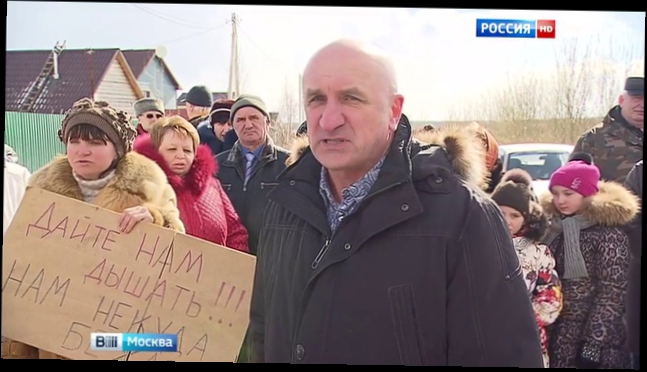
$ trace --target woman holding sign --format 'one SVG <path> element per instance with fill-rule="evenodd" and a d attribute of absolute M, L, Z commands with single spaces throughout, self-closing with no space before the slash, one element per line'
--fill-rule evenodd
<path fill-rule="evenodd" d="M 248 234 L 226 193 L 219 182 L 214 176 L 217 171 L 217 164 L 208 145 L 200 145 L 198 131 L 186 120 L 178 115 L 158 120 L 147 135 L 140 135 L 135 142 L 134 150 L 155 161 L 164 171 L 177 196 L 180 216 L 186 228 L 186 234 L 217 244 L 248 253 Z"/>
<path fill-rule="evenodd" d="M 179 218 L 175 193 L 169 184 L 163 171 L 152 161 L 132 151 L 133 144 L 136 133 L 131 124 L 127 113 L 115 109 L 105 102 L 94 102 L 86 98 L 75 103 L 64 119 L 58 136 L 66 147 L 66 155 L 60 156 L 33 174 L 29 181 L 29 186 L 35 187 L 67 197 L 84 201 L 121 214 L 119 221 L 119 229 L 124 233 L 130 233 L 137 223 L 147 222 L 159 225 L 184 233 L 184 226 Z M 12 340 L 2 340 L 2 357 L 14 359 L 67 359 L 58 355 Z"/>

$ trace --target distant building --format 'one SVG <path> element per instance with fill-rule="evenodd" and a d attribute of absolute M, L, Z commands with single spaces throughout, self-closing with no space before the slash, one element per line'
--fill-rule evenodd
<path fill-rule="evenodd" d="M 177 80 L 163 59 L 158 57 L 154 50 L 125 50 L 113 49 L 61 49 L 58 54 L 53 50 L 30 50 L 6 51 L 5 111 L 28 112 L 51 114 L 61 114 L 70 109 L 74 102 L 85 97 L 106 101 L 115 107 L 134 115 L 133 105 L 139 98 L 152 97 L 161 99 L 167 109 L 177 109 L 177 93 L 181 88 Z"/>
<path fill-rule="evenodd" d="M 170 110 L 177 109 L 177 92 L 182 89 L 179 83 L 163 59 L 157 56 L 155 50 L 151 49 L 149 50 L 123 50 L 122 52 L 128 63 L 145 97 L 152 97 L 160 99 L 164 102 L 165 108 Z"/>
<path fill-rule="evenodd" d="M 53 114 L 61 114 L 69 110 L 74 102 L 85 97 L 106 101 L 119 109 L 133 113 L 133 103 L 144 95 L 122 52 L 116 49 L 94 49 L 64 50 L 58 54 L 51 50 L 36 50 L 6 51 L 5 111 L 26 112 Z"/>

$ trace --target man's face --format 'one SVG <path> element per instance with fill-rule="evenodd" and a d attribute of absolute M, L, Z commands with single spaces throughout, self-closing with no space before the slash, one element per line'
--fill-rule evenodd
<path fill-rule="evenodd" d="M 642 129 L 644 128 L 644 95 L 630 95 L 626 93 L 620 96 L 619 101 L 622 116 L 632 125 Z"/>
<path fill-rule="evenodd" d="M 191 119 L 194 111 L 194 107 L 191 103 L 187 102 L 185 102 L 185 110 L 188 118 Z"/>
<path fill-rule="evenodd" d="M 231 130 L 233 129 L 233 128 L 232 124 L 228 121 L 226 122 L 216 122 L 212 123 L 212 125 L 214 133 L 218 139 L 222 142 L 224 142 L 224 138 L 227 133 Z"/>
<path fill-rule="evenodd" d="M 391 92 L 382 78 L 384 71 L 373 59 L 341 51 L 324 54 L 312 61 L 304 75 L 305 108 L 307 124 L 307 133 L 312 151 L 317 160 L 330 171 L 356 172 L 360 175 L 370 169 L 385 153 L 389 145 L 401 114 L 403 98 Z"/>
<path fill-rule="evenodd" d="M 253 107 L 243 107 L 237 110 L 233 119 L 233 127 L 237 134 L 242 145 L 248 147 L 254 147 L 264 143 L 267 137 L 267 133 L 269 128 L 269 120 L 265 117 L 261 111 Z"/>
<path fill-rule="evenodd" d="M 138 121 L 142 126 L 144 130 L 148 132 L 152 127 L 155 122 L 164 116 L 164 115 L 157 111 L 150 111 L 142 113 L 139 117 L 138 115 Z"/>

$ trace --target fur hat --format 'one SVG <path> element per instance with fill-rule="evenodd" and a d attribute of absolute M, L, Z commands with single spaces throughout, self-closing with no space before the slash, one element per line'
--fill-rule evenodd
<path fill-rule="evenodd" d="M 530 240 L 537 241 L 543 237 L 548 227 L 549 223 L 548 219 L 537 199 L 532 186 L 532 178 L 527 172 L 521 169 L 512 169 L 504 174 L 499 184 L 495 189 L 491 197 L 500 206 L 506 206 L 514 209 L 520 212 L 524 218 L 524 223 L 520 233 Z"/>
<path fill-rule="evenodd" d="M 134 103 L 134 108 L 136 116 L 141 116 L 143 113 L 151 111 L 156 111 L 165 116 L 164 104 L 160 99 L 150 98 L 143 98 Z"/>
<path fill-rule="evenodd" d="M 73 104 L 73 106 L 67 113 L 58 132 L 58 136 L 61 141 L 66 144 L 68 140 L 71 129 L 76 126 L 81 124 L 85 124 L 93 126 L 104 132 L 114 145 L 118 155 L 122 157 L 128 152 L 132 151 L 133 143 L 137 133 L 131 123 L 131 117 L 127 112 L 116 109 L 104 101 L 93 101 L 88 98 L 83 98 Z"/>
<path fill-rule="evenodd" d="M 587 154 L 574 154 L 571 160 L 557 170 L 551 175 L 549 183 L 549 191 L 555 186 L 562 186 L 578 193 L 586 197 L 592 196 L 599 191 L 598 184 L 601 175 L 599 170 L 596 166 L 592 164 L 592 157 Z"/>
<path fill-rule="evenodd" d="M 537 199 L 532 188 L 532 178 L 527 172 L 521 169 L 512 169 L 504 174 L 500 182 L 492 193 L 491 198 L 500 206 L 504 206 L 512 208 L 520 212 L 526 219 L 530 212 L 530 202 L 537 202 Z"/>

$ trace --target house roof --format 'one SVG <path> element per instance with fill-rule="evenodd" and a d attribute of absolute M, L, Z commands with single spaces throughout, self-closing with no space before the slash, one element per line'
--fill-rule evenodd
<path fill-rule="evenodd" d="M 156 56 L 156 51 L 153 49 L 147 49 L 143 50 L 123 50 L 122 52 L 132 70 L 135 77 L 139 79 L 141 75 L 154 58 L 158 58 L 163 67 L 174 85 L 176 90 L 180 90 L 181 86 L 163 59 Z"/>
<path fill-rule="evenodd" d="M 214 101 L 221 99 L 227 99 L 228 95 L 228 93 L 224 92 L 212 92 L 212 101 L 216 102 Z M 177 106 L 179 107 L 184 106 L 184 100 L 186 97 L 187 93 L 185 92 L 178 97 L 177 102 Z"/>
<path fill-rule="evenodd" d="M 58 58 L 58 65 L 59 79 L 49 78 L 45 87 L 33 106 L 32 112 L 43 113 L 62 113 L 69 109 L 75 101 L 92 95 L 92 81 L 91 77 L 93 72 L 95 92 L 99 86 L 113 61 L 116 57 L 128 76 L 134 80 L 134 76 L 119 49 L 93 49 L 92 61 L 93 69 L 91 67 L 89 49 L 67 49 L 61 52 Z M 22 101 L 27 94 L 30 86 L 38 77 L 52 51 L 48 50 L 15 50 L 6 52 L 5 111 L 20 111 Z M 133 87 L 138 96 L 144 96 L 135 81 Z"/>

